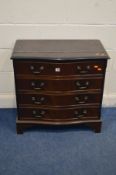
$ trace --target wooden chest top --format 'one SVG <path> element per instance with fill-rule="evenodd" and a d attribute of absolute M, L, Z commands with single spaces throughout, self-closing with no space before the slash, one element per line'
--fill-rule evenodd
<path fill-rule="evenodd" d="M 76 61 L 80 59 L 108 59 L 109 57 L 106 52 L 103 46 L 99 40 L 17 40 L 15 45 L 13 53 L 11 59 L 24 59 L 28 58 L 29 59 L 38 59 L 44 61 L 51 61 L 49 60 L 55 61 L 59 60 L 68 61 Z"/>

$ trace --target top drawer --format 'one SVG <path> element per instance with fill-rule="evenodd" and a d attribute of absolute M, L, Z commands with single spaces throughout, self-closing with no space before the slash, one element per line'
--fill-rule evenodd
<path fill-rule="evenodd" d="M 57 76 L 68 75 L 76 75 L 93 74 L 103 74 L 105 70 L 106 65 L 106 61 L 104 60 L 96 61 L 92 60 L 88 61 L 82 60 L 82 61 L 67 63 L 53 63 L 47 62 L 31 61 L 29 60 L 25 61 L 17 60 L 19 61 L 14 61 L 14 64 L 15 74 L 25 74 L 32 75 L 53 75 Z"/>

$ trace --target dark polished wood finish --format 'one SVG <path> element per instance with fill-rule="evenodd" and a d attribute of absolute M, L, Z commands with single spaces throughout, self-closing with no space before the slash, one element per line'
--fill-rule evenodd
<path fill-rule="evenodd" d="M 101 62 L 100 60 L 90 60 L 88 61 L 81 61 L 69 63 L 52 63 L 45 61 L 47 62 L 30 61 L 18 61 L 14 63 L 16 72 L 16 74 L 23 75 L 43 75 L 49 76 L 57 75 L 55 76 L 70 75 L 83 75 L 90 74 L 94 75 L 95 74 L 99 75 L 103 74 L 105 69 L 105 65 L 106 61 L 105 60 Z M 60 72 L 54 70 L 57 68 L 60 68 Z M 98 70 L 96 66 L 96 65 L 100 68 L 98 72 Z"/>
<path fill-rule="evenodd" d="M 46 107 L 50 105 L 50 106 L 54 106 L 56 107 L 60 106 L 64 107 L 71 106 L 77 106 L 81 104 L 82 105 L 91 105 L 96 104 L 96 105 L 100 103 L 101 99 L 101 93 L 89 93 L 91 92 L 85 93 L 77 93 L 71 94 L 73 93 L 67 94 L 45 94 L 39 93 L 39 94 L 35 92 L 36 93 L 28 93 L 26 94 L 22 93 L 18 93 L 18 97 L 17 95 L 19 105 L 23 105 L 26 106 L 31 105 L 42 106 L 46 106 Z"/>
<path fill-rule="evenodd" d="M 17 119 L 17 133 L 22 133 L 26 128 L 37 125 L 71 125 L 82 124 L 90 127 L 96 132 L 100 132 L 101 128 L 101 109 L 103 92 L 104 82 L 108 56 L 100 41 L 98 40 L 18 40 L 16 42 L 12 56 L 14 69 L 16 93 L 17 107 L 18 118 Z"/>
<path fill-rule="evenodd" d="M 52 121 L 52 120 L 61 122 L 66 120 L 83 120 L 94 119 L 98 119 L 99 113 L 99 107 L 94 106 L 94 107 L 87 106 L 81 107 L 73 107 L 63 108 L 59 107 L 55 108 L 45 107 L 37 107 L 33 106 L 29 107 L 30 106 L 26 107 L 20 107 L 19 110 L 19 118 L 22 119 L 28 120 L 29 119 L 33 120 L 46 121 Z"/>
<path fill-rule="evenodd" d="M 57 78 L 51 79 L 53 78 L 47 79 L 43 79 L 41 78 L 37 79 L 29 77 L 23 79 L 23 76 L 21 79 L 17 78 L 16 82 L 17 82 L 18 89 L 19 93 L 21 91 L 27 91 L 33 90 L 35 92 L 40 91 L 47 91 L 51 92 L 56 91 L 54 92 L 65 91 L 72 91 L 76 92 L 86 90 L 100 90 L 102 88 L 103 82 L 103 77 L 95 77 L 79 78 L 72 79 L 68 78 L 65 78 L 61 79 Z"/>

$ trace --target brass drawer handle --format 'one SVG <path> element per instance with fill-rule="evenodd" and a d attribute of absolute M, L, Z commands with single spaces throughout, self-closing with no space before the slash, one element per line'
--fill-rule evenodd
<path fill-rule="evenodd" d="M 88 73 L 91 68 L 90 65 L 88 65 L 84 68 L 86 69 L 84 71 L 81 66 L 80 67 L 78 64 L 77 69 L 79 72 L 79 73 L 83 74 Z"/>
<path fill-rule="evenodd" d="M 43 104 L 41 103 L 45 101 L 45 97 L 41 97 L 39 98 L 34 96 L 32 98 L 32 102 L 35 104 L 39 104 L 37 105 Z"/>
<path fill-rule="evenodd" d="M 85 70 L 79 72 L 83 74 L 85 74 L 89 72 L 87 71 L 83 71 Z"/>
<path fill-rule="evenodd" d="M 74 114 L 77 118 L 81 118 L 86 116 L 87 112 L 87 110 L 85 109 L 81 111 L 76 110 L 75 109 Z"/>
<path fill-rule="evenodd" d="M 44 116 L 46 112 L 45 110 L 38 110 L 40 111 L 33 110 L 32 113 L 33 117 L 37 118 L 41 118 L 44 117 Z"/>
<path fill-rule="evenodd" d="M 33 117 L 38 118 L 42 118 L 44 116 L 40 115 L 36 115 Z"/>
<path fill-rule="evenodd" d="M 87 81 L 83 83 L 84 82 L 81 83 L 80 81 L 76 81 L 76 86 L 80 89 L 87 89 L 89 87 L 90 83 L 91 82 Z"/>
<path fill-rule="evenodd" d="M 34 71 L 31 73 L 36 74 L 40 74 L 42 72 L 40 71 Z"/>
<path fill-rule="evenodd" d="M 31 85 L 34 90 L 40 90 L 44 87 L 45 83 L 43 82 L 38 82 L 40 81 L 37 82 L 33 82 L 32 80 Z"/>
<path fill-rule="evenodd" d="M 44 70 L 44 66 L 40 66 L 38 71 L 36 71 L 34 66 L 32 64 L 30 67 L 30 71 L 31 70 L 33 74 L 39 74 Z"/>
<path fill-rule="evenodd" d="M 41 90 L 43 88 L 39 87 L 35 87 L 32 89 L 37 90 Z"/>
<path fill-rule="evenodd" d="M 77 103 L 82 104 L 86 103 L 87 99 L 88 101 L 88 96 L 84 96 L 84 97 L 83 101 L 80 101 L 80 99 L 77 95 L 75 98 L 75 99 Z"/>

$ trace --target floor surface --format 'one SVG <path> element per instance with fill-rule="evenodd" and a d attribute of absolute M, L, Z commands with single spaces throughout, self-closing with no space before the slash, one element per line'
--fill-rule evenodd
<path fill-rule="evenodd" d="M 102 132 L 99 134 L 94 133 L 91 129 L 83 127 L 75 127 L 58 129 L 46 128 L 35 128 L 28 130 L 22 135 L 17 135 L 15 130 L 16 110 L 14 109 L 0 109 L 0 175 L 116 175 L 116 108 L 103 108 L 102 111 L 102 122 L 103 120 Z"/>

